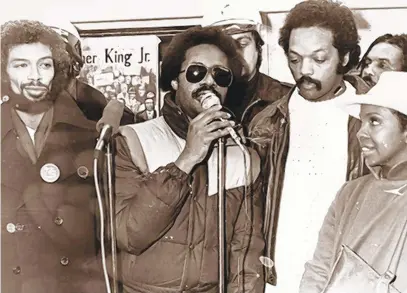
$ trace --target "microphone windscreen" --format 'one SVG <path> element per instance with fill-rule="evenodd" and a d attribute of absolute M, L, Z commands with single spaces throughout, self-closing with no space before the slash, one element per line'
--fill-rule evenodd
<path fill-rule="evenodd" d="M 100 132 L 104 125 L 110 125 L 112 128 L 113 134 L 116 134 L 120 125 L 120 121 L 124 111 L 124 103 L 114 99 L 111 99 L 104 109 L 102 117 L 97 123 L 96 128 L 97 131 Z"/>
<path fill-rule="evenodd" d="M 206 110 L 215 105 L 219 105 L 221 104 L 220 99 L 213 93 L 211 93 L 202 99 L 201 104 L 202 108 Z"/>

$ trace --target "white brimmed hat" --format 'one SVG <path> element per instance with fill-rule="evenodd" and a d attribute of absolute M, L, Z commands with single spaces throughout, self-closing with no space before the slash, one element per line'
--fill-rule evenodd
<path fill-rule="evenodd" d="M 403 89 L 405 84 L 407 86 L 407 72 L 393 71 L 383 72 L 378 82 L 369 92 L 363 95 L 358 95 L 351 99 L 345 102 L 345 109 L 350 115 L 359 119 L 361 105 L 365 104 L 379 106 L 391 109 L 399 112 L 407 116 L 407 93 Z"/>

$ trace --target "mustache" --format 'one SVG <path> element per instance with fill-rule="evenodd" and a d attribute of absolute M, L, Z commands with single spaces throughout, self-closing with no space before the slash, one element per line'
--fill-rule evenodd
<path fill-rule="evenodd" d="M 367 75 L 361 78 L 366 82 L 370 84 L 374 84 L 375 82 L 373 80 L 371 75 Z"/>
<path fill-rule="evenodd" d="M 22 90 L 27 87 L 31 86 L 36 87 L 42 87 L 48 90 L 49 92 L 49 86 L 48 86 L 44 84 L 39 81 L 32 81 L 28 83 L 22 83 L 20 87 L 21 87 L 21 91 Z"/>
<path fill-rule="evenodd" d="M 318 80 L 312 78 L 308 76 L 302 76 L 296 83 L 298 87 L 299 87 L 302 83 L 307 82 L 315 84 L 318 91 L 322 89 L 322 83 Z"/>
<path fill-rule="evenodd" d="M 221 94 L 217 91 L 214 85 L 210 85 L 204 84 L 192 92 L 191 95 L 193 99 L 198 99 L 198 98 L 203 91 L 210 91 L 214 93 L 218 98 L 221 98 Z"/>

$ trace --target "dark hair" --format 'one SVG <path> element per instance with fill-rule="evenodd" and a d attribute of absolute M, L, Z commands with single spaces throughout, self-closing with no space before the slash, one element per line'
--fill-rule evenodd
<path fill-rule="evenodd" d="M 407 115 L 404 114 L 392 109 L 389 110 L 395 115 L 398 120 L 399 121 L 401 130 L 407 130 Z"/>
<path fill-rule="evenodd" d="M 309 0 L 297 4 L 289 13 L 286 18 L 284 26 L 280 30 L 279 44 L 288 55 L 290 34 L 293 29 L 300 28 L 318 27 L 330 30 L 333 35 L 333 45 L 338 51 L 341 62 L 345 55 L 349 52 L 349 61 L 346 66 L 342 66 L 338 72 L 343 74 L 347 72 L 358 64 L 360 54 L 359 37 L 356 24 L 351 10 L 345 6 L 330 0 Z"/>
<path fill-rule="evenodd" d="M 175 36 L 167 48 L 164 55 L 161 67 L 161 74 L 160 78 L 161 88 L 165 91 L 172 91 L 171 82 L 177 78 L 181 70 L 181 66 L 185 58 L 187 50 L 193 47 L 203 44 L 209 44 L 217 47 L 227 55 L 229 63 L 229 66 L 232 71 L 234 77 L 234 81 L 240 80 L 243 66 L 242 60 L 239 54 L 237 45 L 234 39 L 222 32 L 220 28 L 214 27 L 193 27 Z"/>
<path fill-rule="evenodd" d="M 52 83 L 51 95 L 58 95 L 62 89 L 66 86 L 68 79 L 68 74 L 70 67 L 70 56 L 66 50 L 66 46 L 62 38 L 52 29 L 37 21 L 19 20 L 17 21 L 11 21 L 4 23 L 1 27 L 1 63 L 2 85 L 9 86 L 9 78 L 7 72 L 7 67 L 10 50 L 16 46 L 24 44 L 41 43 L 49 47 L 52 53 L 52 56 L 55 69 L 55 74 Z"/>
<path fill-rule="evenodd" d="M 366 66 L 366 59 L 368 55 L 374 46 L 380 43 L 387 43 L 396 46 L 402 50 L 403 56 L 402 71 L 403 71 L 407 72 L 407 34 L 394 35 L 390 34 L 387 34 L 380 36 L 372 42 L 372 43 L 369 47 L 358 65 L 358 69 L 361 69 L 361 73 Z"/>

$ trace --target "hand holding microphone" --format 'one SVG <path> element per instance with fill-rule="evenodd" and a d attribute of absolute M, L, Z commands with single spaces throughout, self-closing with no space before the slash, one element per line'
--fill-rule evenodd
<path fill-rule="evenodd" d="M 206 110 L 216 105 L 221 105 L 220 100 L 213 92 L 209 91 L 205 91 L 205 93 L 201 98 L 201 102 L 202 108 Z M 226 128 L 232 138 L 236 143 L 240 145 L 241 141 L 240 137 L 233 128 L 229 126 L 229 127 Z M 224 119 L 220 118 L 221 121 L 224 121 Z"/>
<path fill-rule="evenodd" d="M 193 119 L 191 121 L 188 130 L 185 147 L 179 158 L 176 160 L 175 164 L 186 173 L 189 173 L 195 165 L 201 162 L 206 156 L 213 141 L 228 135 L 230 130 L 235 125 L 235 121 L 229 121 L 230 115 L 224 111 L 220 111 L 222 107 L 221 108 L 220 102 L 213 104 L 198 115 Z M 201 104 L 204 100 L 202 95 Z M 219 100 L 219 99 L 215 96 Z"/>

